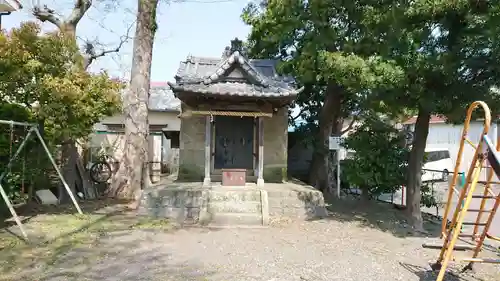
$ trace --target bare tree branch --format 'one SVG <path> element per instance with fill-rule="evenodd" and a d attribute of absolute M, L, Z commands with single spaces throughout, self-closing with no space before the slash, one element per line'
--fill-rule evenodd
<path fill-rule="evenodd" d="M 38 19 L 43 22 L 47 21 L 55 25 L 62 31 L 68 31 L 75 35 L 76 29 L 77 24 L 92 5 L 92 0 L 75 0 L 74 6 L 70 15 L 67 19 L 63 20 L 57 16 L 54 10 L 45 5 L 43 7 L 37 6 L 33 7 L 32 14 Z"/>
<path fill-rule="evenodd" d="M 84 52 L 84 66 L 86 70 L 89 66 L 90 66 L 92 62 L 99 58 L 111 53 L 115 53 L 119 52 L 123 45 L 131 38 L 129 35 L 131 30 L 133 26 L 133 24 L 131 24 L 127 29 L 127 30 L 126 34 L 120 37 L 120 41 L 118 45 L 114 48 L 106 50 L 102 50 L 101 52 L 96 53 L 94 44 L 90 42 L 86 42 L 86 44 Z"/>
<path fill-rule="evenodd" d="M 76 26 L 81 19 L 91 6 L 92 4 L 92 0 L 75 0 L 75 4 L 72 11 L 70 15 L 65 21 L 65 23 L 69 24 L 72 26 L 76 27 Z"/>
<path fill-rule="evenodd" d="M 42 6 L 44 7 L 36 6 L 33 8 L 32 13 L 36 18 L 43 22 L 47 21 L 55 25 L 59 28 L 61 28 L 63 24 L 59 17 L 55 15 L 55 11 L 54 10 L 47 7 L 47 5 Z"/>
<path fill-rule="evenodd" d="M 295 117 L 291 117 L 291 121 L 294 122 L 300 117 L 301 117 L 303 113 L 307 110 L 306 107 L 303 107 L 300 111 Z"/>
<path fill-rule="evenodd" d="M 352 129 L 355 123 L 358 119 L 358 116 L 354 116 L 349 124 L 344 130 L 342 130 L 340 134 L 341 136 Z"/>

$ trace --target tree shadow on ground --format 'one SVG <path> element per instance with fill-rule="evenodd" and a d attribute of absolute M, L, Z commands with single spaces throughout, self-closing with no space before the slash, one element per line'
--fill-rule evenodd
<path fill-rule="evenodd" d="M 418 277 L 420 281 L 435 281 L 437 277 L 438 273 L 429 269 L 423 268 L 425 267 L 410 264 L 401 262 L 400 263 L 401 266 L 408 271 L 414 274 Z M 454 271 L 448 271 L 445 276 L 443 281 L 486 281 L 485 279 L 479 278 L 474 276 L 470 274 L 460 274 Z"/>
<path fill-rule="evenodd" d="M 49 224 L 55 224 L 66 220 L 70 228 L 72 223 L 76 223 L 75 229 L 80 228 L 85 220 L 92 222 L 103 219 L 109 219 L 125 215 L 129 215 L 134 212 L 128 210 L 127 205 L 131 202 L 126 200 L 104 199 L 97 199 L 95 200 L 85 200 L 78 203 L 84 215 L 79 215 L 74 205 L 70 203 L 57 205 L 42 205 L 35 202 L 28 203 L 16 208 L 16 212 L 20 219 L 26 231 L 30 232 L 30 226 L 35 224 L 35 227 L 42 222 L 46 222 Z M 0 236 L 5 235 L 7 233 L 21 240 L 25 239 L 21 234 L 20 230 L 10 214 L 3 213 L 0 217 Z M 2 247 L 2 243 L 0 243 L 0 250 Z"/>
<path fill-rule="evenodd" d="M 27 223 L 36 216 L 45 215 L 78 214 L 77 210 L 72 203 L 66 203 L 58 205 L 42 205 L 35 202 L 30 202 L 16 208 L 16 213 L 20 218 L 22 223 Z M 98 214 L 107 214 L 113 211 L 125 211 L 127 206 L 131 202 L 128 200 L 123 200 L 109 199 L 86 200 L 78 203 L 83 213 Z M 16 225 L 9 211 L 4 213 L 0 214 L 0 229 Z"/>
<path fill-rule="evenodd" d="M 52 242 L 49 255 L 26 256 L 21 259 L 17 259 L 15 267 L 8 272 L 4 271 L 0 280 L 20 281 L 24 280 L 65 281 L 76 280 L 80 281 L 87 280 L 121 280 L 125 281 L 140 280 L 156 281 L 163 280 L 204 280 L 213 273 L 205 271 L 202 264 L 195 264 L 191 261 L 187 263 L 173 263 L 170 258 L 173 253 L 160 249 L 151 245 L 149 241 L 154 240 L 153 233 L 138 230 L 133 233 L 129 231 L 119 231 L 102 233 L 99 239 L 86 241 L 76 244 L 73 239 L 59 238 L 57 243 Z M 27 254 L 21 252 L 17 254 Z"/>
<path fill-rule="evenodd" d="M 18 266 L 32 260 L 43 260 L 42 264 L 51 263 L 55 260 L 57 256 L 82 245 L 91 245 L 109 234 L 121 231 L 142 230 L 171 231 L 177 228 L 176 224 L 172 224 L 167 220 L 136 216 L 135 212 L 129 211 L 121 201 L 89 202 L 82 204 L 83 216 L 69 211 L 69 206 L 45 207 L 34 212 L 32 208 L 27 212 L 20 214 L 30 214 L 29 220 L 25 220 L 23 226 L 28 235 L 28 242 L 21 238 L 20 231 L 17 225 L 4 224 L 3 228 L 0 228 L 0 270 L 5 274 L 13 270 Z"/>
<path fill-rule="evenodd" d="M 394 236 L 403 238 L 408 237 L 440 237 L 441 228 L 441 220 L 436 217 L 423 212 L 424 225 L 425 233 L 415 232 L 408 222 L 403 210 L 399 209 L 393 204 L 373 200 L 369 201 L 365 201 L 355 198 L 347 198 L 339 199 L 326 199 L 328 214 L 324 219 L 329 219 L 344 222 L 359 223 L 361 226 L 375 228 L 393 234 Z"/>
<path fill-rule="evenodd" d="M 17 225 L 4 224 L 0 231 L 0 280 L 112 280 L 205 280 L 206 272 L 202 272 L 191 264 L 169 264 L 168 256 L 155 251 L 155 247 L 140 246 L 147 244 L 149 238 L 155 235 L 173 232 L 180 228 L 178 224 L 167 219 L 141 216 L 127 208 L 127 201 L 105 200 L 82 202 L 83 215 L 77 214 L 71 205 L 49 206 L 40 206 L 36 209 L 27 208 L 19 214 L 30 218 L 23 225 L 28 234 L 29 241 L 21 240 Z"/>

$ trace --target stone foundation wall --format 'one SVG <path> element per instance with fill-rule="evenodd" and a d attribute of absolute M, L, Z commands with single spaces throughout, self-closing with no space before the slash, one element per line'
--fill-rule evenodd
<path fill-rule="evenodd" d="M 144 191 L 138 213 L 139 215 L 150 216 L 158 218 L 168 218 L 182 224 L 217 225 L 267 225 L 270 219 L 285 217 L 300 219 L 306 219 L 321 218 L 327 215 L 322 193 L 316 190 L 298 191 L 286 186 L 279 190 L 220 188 L 216 189 L 194 188 L 168 188 L 157 190 L 148 190 Z"/>
<path fill-rule="evenodd" d="M 157 190 L 143 193 L 139 210 L 138 209 L 138 214 L 158 218 L 169 218 L 181 223 L 191 223 L 195 224 L 199 222 L 200 212 L 203 205 L 203 200 L 207 191 L 199 190 L 174 190 L 165 189 L 161 190 Z"/>
<path fill-rule="evenodd" d="M 326 212 L 323 194 L 319 191 L 304 192 L 290 191 L 267 191 L 269 200 L 269 217 L 291 217 L 307 219 L 322 217 L 326 215 Z"/>

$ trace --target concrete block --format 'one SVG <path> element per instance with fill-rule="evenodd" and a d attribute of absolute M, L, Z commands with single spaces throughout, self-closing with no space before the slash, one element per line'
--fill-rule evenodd
<path fill-rule="evenodd" d="M 44 190 L 39 190 L 35 192 L 36 197 L 42 205 L 56 205 L 58 204 L 58 200 L 56 196 L 49 190 L 47 189 L 42 189 Z"/>

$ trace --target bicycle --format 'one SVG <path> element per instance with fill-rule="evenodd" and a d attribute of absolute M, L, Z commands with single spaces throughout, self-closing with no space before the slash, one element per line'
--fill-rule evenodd
<path fill-rule="evenodd" d="M 111 159 L 113 158 L 105 153 L 100 153 L 97 158 L 97 161 L 90 164 L 89 174 L 92 181 L 99 184 L 105 183 L 111 178 L 112 174 L 112 169 L 110 164 L 109 163 Z"/>

